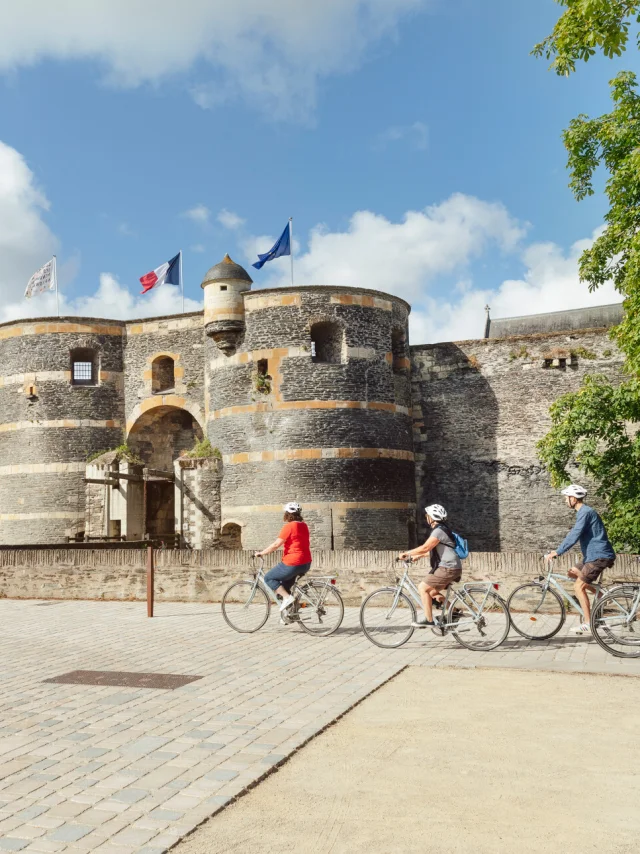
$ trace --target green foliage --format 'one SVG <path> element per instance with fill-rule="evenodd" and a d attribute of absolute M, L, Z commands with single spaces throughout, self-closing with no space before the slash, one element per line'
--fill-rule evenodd
<path fill-rule="evenodd" d="M 625 357 L 625 380 L 617 386 L 599 374 L 586 377 L 579 391 L 562 396 L 551 408 L 552 429 L 537 447 L 541 459 L 550 472 L 554 485 L 559 486 L 570 480 L 568 467 L 575 464 L 595 482 L 597 491 L 607 504 L 605 519 L 615 547 L 621 550 L 640 551 L 640 360 L 640 101 L 635 74 L 621 71 L 611 82 L 613 111 L 594 119 L 582 114 L 572 120 L 564 135 L 570 173 L 570 188 L 578 201 L 594 194 L 594 175 L 602 165 L 608 173 L 605 189 L 608 202 L 604 231 L 580 257 L 579 272 L 591 291 L 611 280 L 623 299 L 623 321 L 610 333 Z M 574 71 L 578 60 L 586 61 L 600 49 L 608 57 L 618 56 L 626 49 L 631 24 L 640 22 L 640 3 L 620 0 L 558 0 L 566 8 L 551 36 L 534 48 L 535 54 L 554 58 L 552 67 L 561 75 Z"/>
<path fill-rule="evenodd" d="M 605 500 L 608 508 L 605 517 L 610 536 L 619 550 L 640 551 L 640 433 L 637 428 L 640 417 L 640 381 L 634 378 L 616 387 L 604 376 L 592 375 L 586 377 L 581 388 L 558 399 L 550 409 L 552 429 L 538 444 L 538 454 L 550 473 L 553 485 L 558 487 L 571 481 L 568 467 L 575 462 L 579 468 L 596 482 L 598 494 Z"/>
<path fill-rule="evenodd" d="M 566 76 L 575 71 L 577 61 L 587 61 L 599 51 L 609 58 L 619 57 L 626 49 L 629 39 L 629 32 L 631 25 L 640 23 L 640 0 L 556 0 L 560 5 L 566 8 L 556 24 L 552 34 L 536 45 L 532 51 L 535 56 L 542 56 L 553 60 L 551 67 L 558 75 Z"/>
<path fill-rule="evenodd" d="M 605 349 L 602 354 L 604 358 L 609 358 L 612 354 L 612 350 L 610 349 Z"/>
<path fill-rule="evenodd" d="M 101 450 L 92 454 L 87 457 L 87 462 L 89 463 L 106 453 L 115 453 L 119 459 L 123 459 L 127 462 L 134 465 L 144 465 L 143 461 L 134 453 L 126 443 L 111 449 Z"/>
<path fill-rule="evenodd" d="M 259 374 L 259 373 L 254 375 L 254 386 L 257 392 L 264 394 L 269 394 L 271 391 L 271 377 L 267 375 Z"/>
<path fill-rule="evenodd" d="M 221 459 L 222 457 L 220 450 L 216 447 L 212 447 L 209 439 L 205 437 L 202 440 L 196 441 L 195 445 L 188 451 L 183 453 L 182 455 L 190 458 L 199 459 L 213 458 L 214 459 Z"/>
<path fill-rule="evenodd" d="M 597 354 L 593 351 L 587 349 L 583 347 L 579 347 L 571 350 L 571 356 L 578 357 L 587 360 L 594 360 L 597 358 Z"/>
<path fill-rule="evenodd" d="M 509 356 L 509 360 L 513 361 L 520 358 L 529 358 L 529 353 L 526 346 L 522 345 L 518 350 L 514 350 L 510 352 Z"/>

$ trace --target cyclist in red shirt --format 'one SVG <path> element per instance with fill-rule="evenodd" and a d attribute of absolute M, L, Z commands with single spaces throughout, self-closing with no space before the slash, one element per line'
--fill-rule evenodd
<path fill-rule="evenodd" d="M 278 536 L 271 545 L 261 551 L 255 552 L 256 556 L 265 556 L 284 546 L 284 553 L 283 560 L 266 573 L 264 580 L 269 588 L 282 597 L 280 612 L 284 613 L 294 602 L 294 598 L 291 594 L 291 587 L 295 578 L 306 574 L 310 569 L 312 558 L 309 543 L 310 539 L 308 525 L 302 520 L 302 507 L 296 502 L 290 502 L 284 506 L 284 524 Z"/>

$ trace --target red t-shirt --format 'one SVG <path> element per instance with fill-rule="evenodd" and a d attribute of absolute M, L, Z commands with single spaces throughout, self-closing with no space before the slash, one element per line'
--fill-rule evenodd
<path fill-rule="evenodd" d="M 309 542 L 310 539 L 308 526 L 305 522 L 293 521 L 284 525 L 278 536 L 284 543 L 284 552 L 283 563 L 288 566 L 296 566 L 304 564 L 311 563 L 312 559 Z"/>

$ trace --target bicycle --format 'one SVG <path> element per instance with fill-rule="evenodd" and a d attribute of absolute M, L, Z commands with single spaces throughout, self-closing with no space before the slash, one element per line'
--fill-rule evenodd
<path fill-rule="evenodd" d="M 459 588 L 447 587 L 439 625 L 431 629 L 441 637 L 450 632 L 462 646 L 475 651 L 491 650 L 503 643 L 509 633 L 510 623 L 506 603 L 496 592 L 498 585 L 491 582 L 473 582 L 464 584 Z M 405 568 L 401 578 L 396 577 L 395 585 L 382 588 L 371 593 L 363 602 L 360 611 L 360 623 L 365 636 L 380 648 L 399 648 L 411 638 L 416 628 L 411 624 L 416 618 L 416 606 L 423 608 L 419 592 L 408 571 L 414 562 L 410 559 L 402 560 L 398 558 L 396 562 L 402 562 Z"/>
<path fill-rule="evenodd" d="M 344 614 L 344 604 L 341 596 L 335 585 L 336 579 L 332 576 L 297 576 L 290 589 L 295 601 L 280 617 L 284 624 L 298 623 L 302 629 L 312 635 L 329 636 L 340 627 Z M 234 582 L 224 593 L 222 599 L 222 614 L 228 626 L 241 633 L 253 633 L 262 628 L 268 620 L 272 604 L 278 605 L 279 601 L 275 593 L 264 583 L 264 558 L 253 556 L 251 560 L 253 579 Z"/>
<path fill-rule="evenodd" d="M 622 583 L 604 595 L 593 607 L 591 618 L 591 628 L 593 636 L 601 647 L 614 656 L 626 658 L 640 658 L 640 583 Z"/>
<path fill-rule="evenodd" d="M 548 569 L 546 576 L 541 574 L 537 579 L 516 587 L 509 596 L 507 603 L 511 623 L 516 633 L 529 640 L 547 640 L 555 636 L 564 625 L 567 613 L 565 602 L 572 607 L 584 618 L 583 610 L 577 599 L 567 592 L 560 582 L 572 582 L 576 580 L 565 574 L 553 573 L 552 559 L 547 561 Z M 592 583 L 596 591 L 594 602 L 598 602 L 601 597 L 607 592 L 607 588 L 598 583 Z"/>

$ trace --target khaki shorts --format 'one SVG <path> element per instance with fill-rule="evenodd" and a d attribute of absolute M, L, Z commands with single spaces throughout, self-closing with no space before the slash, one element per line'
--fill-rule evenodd
<path fill-rule="evenodd" d="M 615 559 L 597 559 L 593 561 L 582 563 L 577 563 L 575 568 L 578 570 L 578 577 L 584 582 L 590 584 L 595 583 L 605 569 L 610 568 L 614 565 Z"/>
<path fill-rule="evenodd" d="M 428 586 L 441 590 L 449 586 L 451 583 L 460 581 L 461 577 L 461 570 L 456 568 L 441 567 L 436 568 L 435 572 L 429 573 L 424 580 Z"/>

